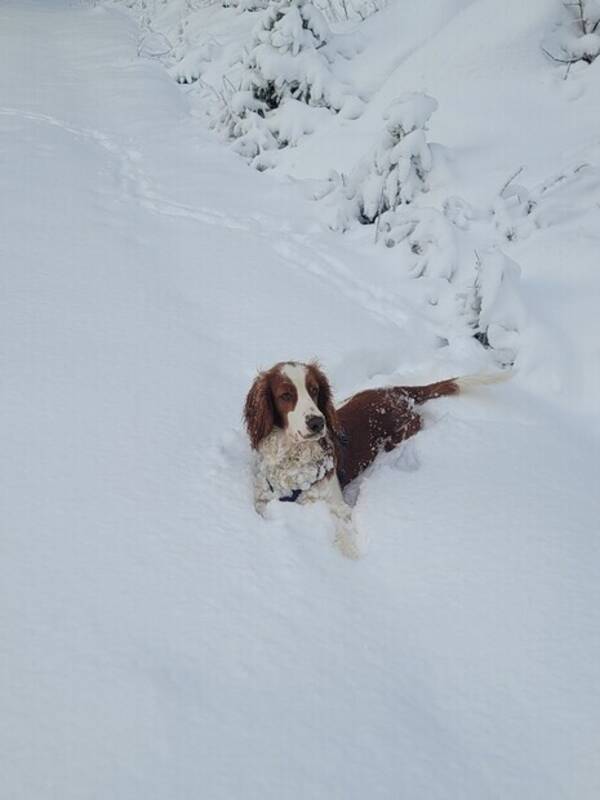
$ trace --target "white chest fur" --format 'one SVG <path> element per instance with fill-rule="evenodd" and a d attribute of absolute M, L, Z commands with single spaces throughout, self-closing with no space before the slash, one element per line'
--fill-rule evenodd
<path fill-rule="evenodd" d="M 326 439 L 293 443 L 282 432 L 275 430 L 259 444 L 256 468 L 257 483 L 270 489 L 272 497 L 286 497 L 296 490 L 304 492 L 324 478 L 336 468 L 332 444 Z"/>
<path fill-rule="evenodd" d="M 302 490 L 297 502 L 301 504 L 319 501 L 326 502 L 336 521 L 336 545 L 345 556 L 356 559 L 359 555 L 356 533 L 352 524 L 351 510 L 345 503 L 335 469 L 335 461 L 332 443 L 328 440 L 293 443 L 283 432 L 275 430 L 259 444 L 255 469 L 255 506 L 261 515 L 270 501 L 289 496 L 296 490 Z"/>

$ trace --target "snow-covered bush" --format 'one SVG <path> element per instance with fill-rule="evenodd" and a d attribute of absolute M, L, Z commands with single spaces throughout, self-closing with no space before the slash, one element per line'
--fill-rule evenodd
<path fill-rule="evenodd" d="M 402 264 L 406 266 L 407 273 L 414 278 L 425 276 L 450 280 L 455 272 L 458 260 L 458 252 L 454 227 L 441 212 L 433 208 L 420 208 L 409 205 L 402 206 L 393 214 L 389 214 L 386 219 L 380 226 L 379 234 L 385 245 L 389 247 L 398 246 L 401 251 Z"/>
<path fill-rule="evenodd" d="M 432 157 L 425 133 L 428 120 L 437 106 L 436 100 L 423 93 L 406 93 L 391 104 L 384 114 L 385 126 L 384 134 L 370 156 L 359 164 L 350 175 L 340 179 L 338 188 L 335 194 L 341 204 L 336 227 L 345 230 L 355 221 L 365 224 L 371 224 L 378 220 L 390 231 L 397 225 L 392 215 L 399 206 L 410 204 L 419 193 L 427 190 L 426 177 L 432 166 Z M 393 237 L 388 236 L 386 241 L 389 247 L 393 244 Z"/>
<path fill-rule="evenodd" d="M 252 161 L 257 168 L 262 169 L 271 165 L 264 154 L 279 148 L 277 139 L 270 130 L 261 104 L 255 101 L 251 92 L 238 92 L 231 93 L 222 101 L 220 113 L 215 121 L 216 126 L 223 130 L 227 137 L 234 140 L 234 148 L 239 154 Z"/>
<path fill-rule="evenodd" d="M 519 333 L 524 324 L 525 314 L 519 290 L 520 267 L 497 248 L 493 248 L 476 256 L 475 276 L 470 297 L 470 323 L 476 337 L 484 347 L 490 348 L 499 364 L 510 365 L 514 363 L 518 350 Z"/>
<path fill-rule="evenodd" d="M 169 73 L 178 83 L 185 84 L 191 84 L 199 80 L 204 70 L 208 64 L 220 55 L 222 48 L 218 41 L 211 37 L 191 46 L 186 43 L 186 46 L 180 48 L 185 54 L 179 57 L 168 69 Z"/>
<path fill-rule="evenodd" d="M 388 0 L 317 0 L 316 5 L 325 15 L 328 19 L 335 23 L 353 20 L 364 20 L 386 7 Z"/>
<path fill-rule="evenodd" d="M 600 55 L 600 0 L 573 0 L 563 4 L 565 8 L 565 18 L 560 21 L 544 43 L 544 51 L 552 60 L 571 65 L 570 64 L 580 61 L 590 64 Z"/>
<path fill-rule="evenodd" d="M 268 0 L 222 0 L 223 7 L 230 8 L 235 8 L 242 12 L 254 12 L 266 9 L 269 4 Z"/>
<path fill-rule="evenodd" d="M 334 37 L 324 16 L 309 0 L 278 0 L 265 11 L 242 61 L 238 91 L 229 91 L 219 122 L 230 138 L 237 140 L 236 149 L 248 158 L 255 159 L 264 152 L 296 143 L 301 136 L 312 131 L 314 124 L 314 109 L 336 114 L 345 107 L 346 116 L 356 116 L 361 111 L 348 86 L 341 82 L 334 73 L 335 62 L 338 57 L 348 58 L 353 54 L 352 37 Z M 254 162 L 259 167 L 269 165 L 264 158 Z"/>
<path fill-rule="evenodd" d="M 565 221 L 578 215 L 582 215 L 595 208 L 600 196 L 600 168 L 586 163 L 580 163 L 568 169 L 562 170 L 531 189 L 520 183 L 511 182 L 507 184 L 495 200 L 492 207 L 492 214 L 495 227 L 504 240 L 511 241 L 527 238 L 533 232 Z"/>

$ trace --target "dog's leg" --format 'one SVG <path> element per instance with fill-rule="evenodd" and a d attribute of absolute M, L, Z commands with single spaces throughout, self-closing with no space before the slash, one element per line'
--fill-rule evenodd
<path fill-rule="evenodd" d="M 338 478 L 334 475 L 329 480 L 327 503 L 335 521 L 335 535 L 334 544 L 345 557 L 353 559 L 358 559 L 361 554 L 357 543 L 358 535 L 354 526 L 352 518 L 352 510 L 344 500 L 340 485 Z"/>
<path fill-rule="evenodd" d="M 354 560 L 360 559 L 361 555 L 357 542 L 357 534 L 352 522 L 340 519 L 336 515 L 335 524 L 336 530 L 334 544 L 341 554 L 347 558 Z"/>
<path fill-rule="evenodd" d="M 254 501 L 255 509 L 259 515 L 264 517 L 266 508 L 268 504 L 274 497 L 274 493 L 263 475 L 256 474 L 254 482 Z"/>

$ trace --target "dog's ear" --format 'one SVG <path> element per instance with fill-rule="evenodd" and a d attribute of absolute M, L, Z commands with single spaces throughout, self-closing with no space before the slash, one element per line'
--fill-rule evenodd
<path fill-rule="evenodd" d="M 314 378 L 317 382 L 319 388 L 317 405 L 319 409 L 325 417 L 329 429 L 336 439 L 341 435 L 341 429 L 333 401 L 332 391 L 328 380 L 317 362 L 308 365 Z"/>
<path fill-rule="evenodd" d="M 244 419 L 252 447 L 256 449 L 260 443 L 272 430 L 274 426 L 274 412 L 269 381 L 269 373 L 260 373 L 255 380 L 246 398 L 244 409 Z"/>

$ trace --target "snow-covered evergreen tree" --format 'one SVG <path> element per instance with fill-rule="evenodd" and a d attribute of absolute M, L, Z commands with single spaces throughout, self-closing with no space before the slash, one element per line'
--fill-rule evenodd
<path fill-rule="evenodd" d="M 370 224 L 379 219 L 390 227 L 394 224 L 388 215 L 402 205 L 411 203 L 417 195 L 427 189 L 426 177 L 432 166 L 432 157 L 425 133 L 428 120 L 437 106 L 436 100 L 426 95 L 418 93 L 406 93 L 393 102 L 384 114 L 385 126 L 384 134 L 369 158 L 361 162 L 350 175 L 342 181 L 337 194 L 341 196 L 341 208 L 336 228 L 346 229 L 356 220 L 363 224 Z"/>
<path fill-rule="evenodd" d="M 336 82 L 331 73 L 327 47 L 331 32 L 323 14 L 308 0 L 279 0 L 268 9 L 255 33 L 254 42 L 245 61 L 241 82 L 241 91 L 249 91 L 266 112 L 280 106 L 285 99 L 291 98 L 315 106 L 322 106 L 338 109 L 343 101 L 343 94 L 337 90 Z"/>
<path fill-rule="evenodd" d="M 340 37 L 339 43 L 334 37 L 324 16 L 309 0 L 279 0 L 268 7 L 253 35 L 253 39 L 242 62 L 239 89 L 228 96 L 221 122 L 230 137 L 237 140 L 236 149 L 247 157 L 254 158 L 265 151 L 293 144 L 305 133 L 311 132 L 313 125 L 309 109 L 319 109 L 335 113 L 346 107 L 346 116 L 357 116 L 360 110 L 358 100 L 352 97 L 349 88 L 335 77 L 333 68 L 338 57 L 348 58 L 356 51 L 345 47 L 350 39 Z"/>

